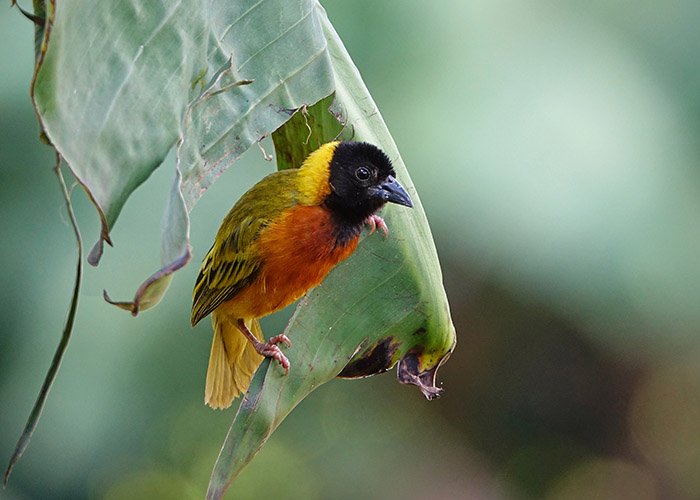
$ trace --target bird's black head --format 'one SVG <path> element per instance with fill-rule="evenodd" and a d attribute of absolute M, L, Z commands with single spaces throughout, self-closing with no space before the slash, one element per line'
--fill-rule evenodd
<path fill-rule="evenodd" d="M 390 202 L 412 207 L 412 202 L 408 194 L 395 178 L 395 172 L 389 159 L 384 152 L 374 145 L 363 142 L 342 142 L 337 145 L 330 163 L 329 181 L 331 186 L 331 192 L 324 202 L 332 211 L 339 223 L 360 229 L 367 218 L 381 208 L 385 203 Z"/>

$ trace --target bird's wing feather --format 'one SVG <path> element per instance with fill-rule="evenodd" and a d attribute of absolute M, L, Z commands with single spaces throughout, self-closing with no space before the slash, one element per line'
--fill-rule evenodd
<path fill-rule="evenodd" d="M 255 278 L 260 266 L 260 262 L 256 247 L 254 243 L 261 230 L 268 225 L 268 221 L 251 217 L 247 217 L 226 236 L 217 239 L 204 260 L 194 288 L 192 315 L 191 320 L 194 325 L 224 302 L 232 298 L 251 281 Z"/>

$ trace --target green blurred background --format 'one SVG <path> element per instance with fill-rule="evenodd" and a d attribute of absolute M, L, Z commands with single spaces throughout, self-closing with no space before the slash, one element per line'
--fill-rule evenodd
<path fill-rule="evenodd" d="M 357 381 L 336 380 L 318 389 L 289 416 L 230 490 L 229 498 L 352 499 L 700 499 L 700 156 L 700 6 L 699 2 L 454 0 L 430 3 L 415 0 L 355 1 L 328 0 L 323 3 L 383 113 L 416 184 L 433 229 L 459 339 L 458 348 L 439 374 L 446 394 L 430 403 L 414 388 L 398 385 L 394 373 Z M 163 304 L 135 319 L 102 301 L 103 287 L 116 299 L 129 299 L 143 278 L 159 266 L 159 224 L 173 172 L 172 158 L 133 196 L 112 233 L 115 249 L 108 248 L 99 268 L 88 268 L 73 340 L 32 442 L 1 499 L 78 499 L 203 498 L 210 472 L 235 411 L 211 411 L 202 402 L 211 326 L 189 327 L 190 293 L 195 274 L 223 215 L 250 185 L 273 168 L 255 148 L 226 173 L 193 210 L 194 262 L 178 274 Z M 0 287 L 0 466 L 8 461 L 58 341 L 73 280 L 75 247 L 54 174 L 52 151 L 38 142 L 36 122 L 28 93 L 33 61 L 33 29 L 17 12 L 5 5 L 0 15 L 0 229 L 2 233 Z M 79 188 L 73 198 L 88 250 L 97 237 L 98 216 Z M 282 314 L 263 323 L 268 332 L 285 325 Z"/>

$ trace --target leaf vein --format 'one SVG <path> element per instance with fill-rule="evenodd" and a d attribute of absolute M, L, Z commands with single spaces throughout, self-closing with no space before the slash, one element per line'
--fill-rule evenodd
<path fill-rule="evenodd" d="M 144 42 L 140 46 L 127 71 L 115 92 L 107 110 L 99 126 L 97 135 L 98 141 L 104 132 L 106 123 L 107 123 L 114 109 L 119 97 L 125 88 L 136 67 L 136 63 L 143 53 L 145 48 L 163 28 L 172 17 L 184 0 L 178 0 L 166 14 Z M 94 158 L 97 148 L 92 148 L 86 164 L 90 164 Z"/>
<path fill-rule="evenodd" d="M 256 52 L 243 62 L 237 69 L 238 72 L 245 66 L 254 58 L 264 51 L 266 49 L 296 28 L 305 20 L 308 18 L 315 9 L 316 8 L 312 8 L 298 20 L 267 43 Z"/>

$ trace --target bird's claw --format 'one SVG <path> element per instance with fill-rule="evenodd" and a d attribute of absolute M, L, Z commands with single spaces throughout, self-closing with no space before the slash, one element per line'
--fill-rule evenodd
<path fill-rule="evenodd" d="M 370 235 L 374 233 L 377 228 L 379 228 L 384 231 L 386 240 L 388 237 L 388 228 L 384 220 L 380 216 L 373 214 L 368 217 L 365 221 L 370 227 Z"/>
<path fill-rule="evenodd" d="M 285 375 L 289 374 L 290 363 L 287 357 L 282 352 L 277 343 L 284 342 L 287 346 L 291 346 L 290 340 L 285 335 L 281 334 L 270 339 L 265 343 L 261 343 L 256 347 L 256 351 L 263 356 L 273 358 L 279 362 L 285 370 Z"/>
<path fill-rule="evenodd" d="M 291 347 L 291 342 L 287 336 L 283 334 L 280 334 L 276 336 L 271 338 L 266 342 L 269 344 L 278 344 L 282 342 L 286 344 L 289 347 Z"/>

